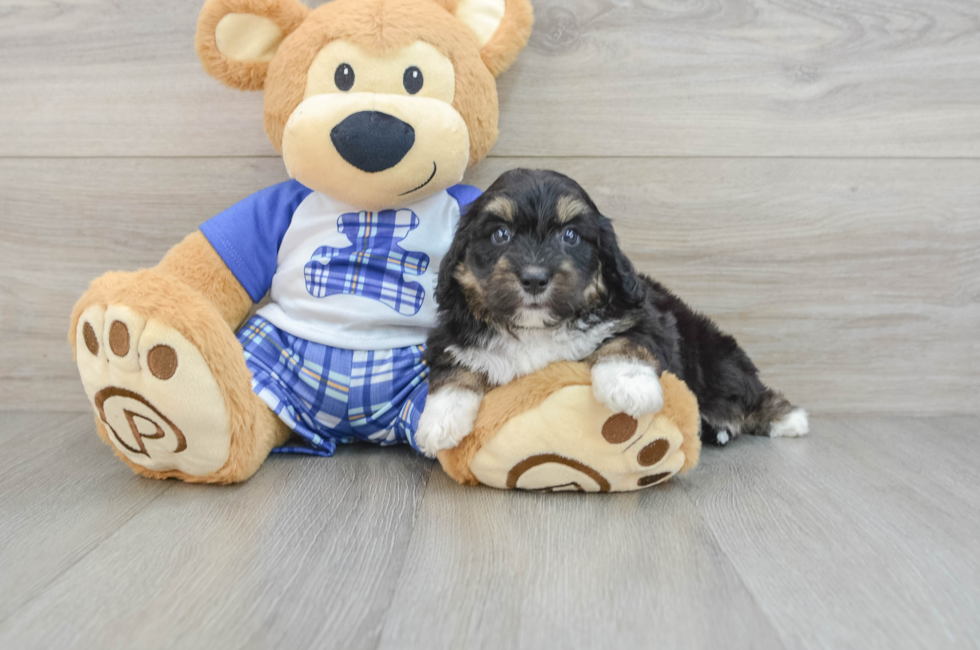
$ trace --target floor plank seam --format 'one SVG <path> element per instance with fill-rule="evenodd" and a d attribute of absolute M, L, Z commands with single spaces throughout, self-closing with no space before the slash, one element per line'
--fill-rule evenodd
<path fill-rule="evenodd" d="M 175 479 L 168 479 L 169 484 L 145 504 L 134 512 L 122 522 L 107 536 L 102 539 L 68 566 L 54 576 L 30 598 L 14 610 L 10 614 L 0 621 L 0 631 L 22 611 L 48 591 L 52 585 L 71 571 L 85 559 L 104 544 L 113 538 L 134 519 L 145 511 L 151 505 L 163 495 L 169 492 L 173 487 Z"/>

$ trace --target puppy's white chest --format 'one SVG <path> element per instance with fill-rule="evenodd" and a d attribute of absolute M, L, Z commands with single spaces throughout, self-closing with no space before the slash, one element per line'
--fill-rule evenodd
<path fill-rule="evenodd" d="M 517 337 L 502 332 L 482 348 L 450 346 L 446 349 L 457 362 L 476 372 L 485 374 L 492 385 L 501 385 L 541 369 L 556 361 L 579 361 L 590 355 L 608 338 L 616 331 L 617 322 L 608 322 L 584 331 L 576 328 L 561 328 L 556 330 L 538 329 L 521 330 Z"/>

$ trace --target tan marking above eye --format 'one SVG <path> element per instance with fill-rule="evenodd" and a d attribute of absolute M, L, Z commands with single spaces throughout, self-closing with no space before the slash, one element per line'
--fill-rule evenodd
<path fill-rule="evenodd" d="M 516 206 L 513 200 L 504 196 L 497 196 L 490 200 L 485 207 L 485 211 L 509 222 L 513 222 L 515 217 Z"/>
<path fill-rule="evenodd" d="M 128 354 L 130 347 L 130 335 L 128 329 L 125 324 L 117 320 L 112 323 L 110 327 L 109 338 L 109 347 L 116 356 L 124 357 Z"/>
<path fill-rule="evenodd" d="M 83 337 L 86 347 L 93 356 L 97 356 L 99 351 L 99 346 L 97 338 L 93 328 L 90 323 L 86 322 L 83 327 Z"/>
<path fill-rule="evenodd" d="M 560 223 L 565 223 L 580 215 L 588 213 L 589 209 L 587 205 L 580 199 L 572 196 L 564 195 L 558 199 L 556 207 L 557 218 Z"/>
<path fill-rule="evenodd" d="M 304 98 L 329 93 L 349 92 L 356 93 L 379 93 L 436 99 L 452 104 L 455 96 L 455 73 L 452 61 L 431 45 L 419 40 L 400 50 L 382 54 L 366 51 L 352 43 L 340 39 L 329 43 L 318 52 L 308 72 Z M 343 63 L 349 65 L 354 74 L 354 84 L 345 91 L 338 90 L 335 80 L 336 68 Z M 411 67 L 417 67 L 423 76 L 423 85 L 416 93 L 410 93 L 404 86 L 405 71 Z"/>

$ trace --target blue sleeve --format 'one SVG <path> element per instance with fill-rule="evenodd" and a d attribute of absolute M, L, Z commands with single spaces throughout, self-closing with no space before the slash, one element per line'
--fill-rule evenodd
<path fill-rule="evenodd" d="M 296 181 L 287 181 L 254 194 L 203 223 L 199 228 L 254 302 L 259 302 L 269 289 L 276 269 L 279 246 L 297 208 L 312 191 Z"/>
<path fill-rule="evenodd" d="M 478 198 L 482 194 L 482 190 L 470 185 L 458 184 L 447 189 L 447 192 L 458 202 L 461 213 L 465 211 L 466 207 Z"/>

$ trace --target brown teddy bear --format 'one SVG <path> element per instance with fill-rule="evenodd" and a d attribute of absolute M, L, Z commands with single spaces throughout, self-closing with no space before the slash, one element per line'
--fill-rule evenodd
<path fill-rule="evenodd" d="M 147 477 L 227 484 L 248 479 L 273 450 L 331 456 L 338 442 L 412 443 L 427 392 L 424 340 L 435 319 L 435 275 L 461 213 L 480 191 L 460 183 L 465 171 L 484 158 L 496 139 L 498 110 L 495 77 L 507 68 L 527 42 L 533 18 L 528 0 L 335 0 L 312 10 L 296 0 L 207 0 L 198 20 L 196 47 L 206 72 L 233 88 L 264 91 L 264 129 L 293 180 L 263 190 L 213 218 L 171 249 L 156 267 L 131 273 L 111 272 L 95 280 L 73 309 L 69 338 L 85 390 L 95 410 L 97 432 L 134 471 Z M 697 405 L 682 382 L 665 378 L 665 409 L 640 421 L 603 411 L 587 391 L 588 373 L 574 364 L 561 363 L 488 394 L 473 435 L 440 459 L 456 480 L 511 488 L 607 490 L 632 489 L 660 482 L 697 461 Z M 271 301 L 245 320 L 267 293 Z"/>

